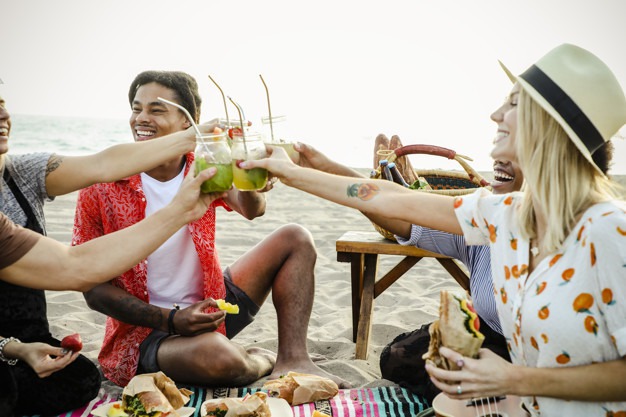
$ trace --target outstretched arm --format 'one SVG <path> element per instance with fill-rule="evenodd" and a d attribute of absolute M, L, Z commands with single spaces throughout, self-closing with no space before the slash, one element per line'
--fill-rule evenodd
<path fill-rule="evenodd" d="M 299 142 L 293 146 L 300 155 L 300 159 L 299 166 L 308 167 L 331 174 L 357 178 L 367 178 L 366 176 L 351 168 L 343 165 L 327 157 L 327 156 L 310 145 Z M 402 237 L 408 239 L 411 233 L 411 223 L 396 219 L 391 219 L 388 215 L 382 216 L 373 213 L 363 212 L 364 215 L 373 222 L 394 234 Z"/>
<path fill-rule="evenodd" d="M 342 205 L 358 209 L 368 215 L 380 216 L 412 223 L 456 234 L 462 234 L 462 230 L 454 212 L 454 199 L 444 196 L 416 192 L 389 181 L 374 180 L 362 178 L 354 178 L 330 174 L 313 169 L 300 167 L 292 163 L 282 148 L 268 146 L 271 157 L 259 160 L 243 162 L 243 166 L 247 169 L 258 167 L 262 167 L 267 169 L 284 183 L 288 185 Z"/>
<path fill-rule="evenodd" d="M 81 156 L 70 156 L 52 155 L 48 161 L 46 173 L 46 188 L 49 196 L 60 196 L 78 190 L 97 183 L 103 183 L 115 181 L 153 168 L 186 153 L 193 151 L 195 147 L 195 132 L 193 128 L 189 129 L 151 140 L 112 146 L 96 154 Z M 204 124 L 199 126 L 200 130 L 204 133 L 212 132 L 216 124 Z"/>
<path fill-rule="evenodd" d="M 137 224 L 111 234 L 103 236 L 78 246 L 68 247 L 52 239 L 41 237 L 28 253 L 14 263 L 0 270 L 0 279 L 18 285 L 40 289 L 85 291 L 126 271 L 139 262 L 156 249 L 184 225 L 201 217 L 213 201 L 223 197 L 224 193 L 208 194 L 200 194 L 200 184 L 215 174 L 215 168 L 209 168 L 193 178 L 193 168 L 183 182 L 180 190 L 170 204 Z"/>

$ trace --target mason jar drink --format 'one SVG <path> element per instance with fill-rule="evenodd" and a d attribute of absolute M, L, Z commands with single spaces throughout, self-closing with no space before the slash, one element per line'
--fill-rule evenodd
<path fill-rule="evenodd" d="M 299 158 L 299 153 L 294 148 L 294 142 L 288 139 L 290 135 L 288 128 L 286 116 L 280 115 L 282 116 L 272 116 L 272 119 L 268 116 L 261 118 L 264 140 L 268 145 L 283 147 L 292 161 L 298 164 Z"/>
<path fill-rule="evenodd" d="M 267 157 L 266 149 L 260 134 L 255 132 L 247 132 L 245 135 L 245 144 L 243 136 L 239 135 L 233 136 L 233 141 L 231 151 L 233 178 L 233 182 L 236 188 L 242 191 L 252 191 L 259 190 L 265 187 L 268 177 L 268 173 L 266 169 L 262 168 L 244 169 L 240 168 L 240 163 L 245 161 L 261 159 Z"/>
<path fill-rule="evenodd" d="M 233 174 L 231 162 L 232 160 L 230 147 L 227 141 L 227 134 L 223 132 L 207 135 L 203 135 L 201 140 L 197 140 L 195 152 L 195 172 L 196 176 L 200 171 L 214 166 L 217 170 L 214 176 L 204 182 L 201 186 L 202 193 L 220 192 L 227 191 L 232 187 L 233 179 Z"/>

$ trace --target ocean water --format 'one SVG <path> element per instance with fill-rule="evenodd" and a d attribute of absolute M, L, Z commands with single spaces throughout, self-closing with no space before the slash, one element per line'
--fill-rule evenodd
<path fill-rule="evenodd" d="M 127 120 L 101 119 L 49 116 L 23 115 L 11 115 L 12 125 L 9 144 L 10 154 L 18 154 L 42 151 L 48 151 L 66 155 L 83 155 L 97 152 L 115 144 L 127 143 L 133 140 L 129 125 Z"/>

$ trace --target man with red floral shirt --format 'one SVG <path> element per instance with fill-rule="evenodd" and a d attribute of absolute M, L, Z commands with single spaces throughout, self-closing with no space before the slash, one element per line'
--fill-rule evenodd
<path fill-rule="evenodd" d="M 145 260 L 109 283 L 100 285 L 84 295 L 88 305 L 108 316 L 104 341 L 99 357 L 105 376 L 119 385 L 125 385 L 137 373 L 162 371 L 178 382 L 202 385 L 240 386 L 248 384 L 271 373 L 274 378 L 292 371 L 320 374 L 340 381 L 314 364 L 307 353 L 306 334 L 313 300 L 316 253 L 310 232 L 298 225 L 291 224 L 280 227 L 222 272 L 215 248 L 215 208 L 220 207 L 235 211 L 251 220 L 265 213 L 264 193 L 241 191 L 231 188 L 224 199 L 216 200 L 203 217 L 183 228 Z M 114 183 L 98 184 L 81 191 L 77 204 L 73 244 L 79 244 L 134 224 L 168 202 L 193 161 L 193 154 L 188 154 L 144 173 Z M 180 72 L 146 71 L 138 75 L 130 86 L 129 99 L 132 109 L 130 125 L 136 141 L 148 140 L 189 127 L 189 122 L 181 111 L 161 101 L 158 97 L 180 104 L 198 121 L 201 102 L 196 81 L 190 75 Z M 229 340 L 251 322 L 271 290 L 278 320 L 278 354 L 255 348 L 245 349 Z M 216 299 L 223 299 L 240 306 L 240 314 L 232 315 L 217 309 Z"/>

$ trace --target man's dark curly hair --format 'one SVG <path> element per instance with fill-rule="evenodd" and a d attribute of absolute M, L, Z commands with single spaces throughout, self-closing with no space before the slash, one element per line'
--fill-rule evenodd
<path fill-rule="evenodd" d="M 151 70 L 142 72 L 136 76 L 130 86 L 128 95 L 131 107 L 136 94 L 137 89 L 143 85 L 155 82 L 174 91 L 178 102 L 191 114 L 195 122 L 199 123 L 201 108 L 201 98 L 198 91 L 198 85 L 195 79 L 189 74 L 179 71 L 158 71 Z"/>

